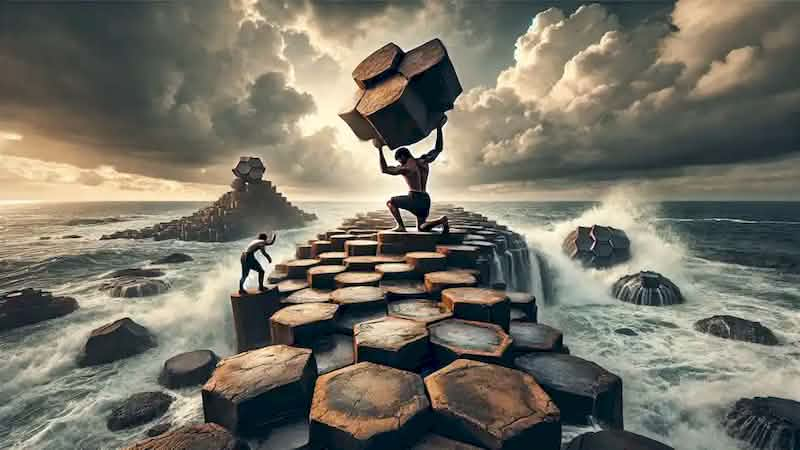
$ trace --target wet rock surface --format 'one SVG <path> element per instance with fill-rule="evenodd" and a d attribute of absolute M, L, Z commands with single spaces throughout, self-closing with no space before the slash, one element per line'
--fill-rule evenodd
<path fill-rule="evenodd" d="M 185 426 L 152 438 L 144 440 L 126 448 L 126 450 L 243 450 L 247 448 L 245 444 L 237 439 L 226 429 L 216 424 L 210 423 Z"/>
<path fill-rule="evenodd" d="M 62 296 L 54 296 L 49 292 L 30 288 L 3 293 L 0 297 L 0 332 L 36 323 L 66 315 L 78 309 L 78 303 L 74 298 Z"/>
<path fill-rule="evenodd" d="M 565 237 L 562 247 L 565 253 L 571 258 L 579 261 L 586 266 L 602 269 L 630 260 L 631 254 L 630 241 L 627 235 L 623 230 L 611 227 L 599 225 L 594 225 L 590 227 L 579 226 Z"/>
<path fill-rule="evenodd" d="M 516 353 L 543 352 L 561 352 L 563 349 L 563 335 L 561 331 L 552 327 L 542 324 L 523 322 L 512 322 L 510 328 L 510 335 L 513 340 L 512 345 L 512 350 Z"/>
<path fill-rule="evenodd" d="M 619 279 L 612 287 L 612 292 L 615 297 L 625 302 L 638 305 L 653 306 L 665 306 L 683 303 L 684 299 L 680 289 L 670 280 L 662 275 L 655 272 L 647 271 L 643 271 L 638 273 L 624 276 Z"/>
<path fill-rule="evenodd" d="M 773 397 L 756 397 L 740 399 L 731 407 L 724 419 L 724 425 L 727 433 L 733 437 L 745 442 L 752 448 L 766 450 L 777 449 L 800 450 L 800 402 L 788 399 Z"/>
<path fill-rule="evenodd" d="M 324 290 L 320 289 L 306 288 L 293 293 L 281 301 L 282 303 L 287 304 L 317 303 L 321 303 L 330 302 L 331 294 L 332 290 Z"/>
<path fill-rule="evenodd" d="M 370 286 L 377 287 L 384 276 L 377 272 L 344 272 L 335 276 L 334 280 L 336 288 L 341 288 L 357 286 Z"/>
<path fill-rule="evenodd" d="M 470 360 L 458 360 L 424 378 L 434 414 L 434 429 L 437 433 L 461 441 L 491 449 L 525 449 L 535 442 L 537 449 L 556 450 L 560 449 L 561 429 L 559 410 L 547 394 L 536 382 L 534 377 L 517 370 Z"/>
<path fill-rule="evenodd" d="M 608 427 L 615 429 L 623 429 L 622 381 L 619 377 L 594 363 L 575 356 L 565 354 L 536 352 L 517 357 L 514 361 L 516 367 L 532 375 L 554 401 L 561 411 L 561 416 L 564 423 L 568 423 L 585 425 L 590 423 L 589 416 Z"/>
<path fill-rule="evenodd" d="M 674 450 L 673 448 L 659 442 L 637 434 L 620 430 L 602 430 L 604 431 L 586 433 L 578 436 L 571 441 L 566 445 L 565 450 Z"/>
<path fill-rule="evenodd" d="M 440 303 L 424 299 L 406 299 L 391 302 L 388 306 L 389 315 L 400 318 L 422 322 L 427 325 L 433 323 L 452 317 L 452 312 Z"/>
<path fill-rule="evenodd" d="M 209 379 L 220 358 L 211 350 L 197 350 L 179 354 L 168 359 L 164 364 L 158 380 L 160 384 L 168 388 L 179 388 L 183 387 L 203 384 Z"/>
<path fill-rule="evenodd" d="M 354 364 L 355 357 L 353 337 L 345 334 L 337 333 L 322 337 L 315 341 L 311 347 L 317 363 L 318 374 L 322 375 L 341 368 Z"/>
<path fill-rule="evenodd" d="M 270 319 L 271 344 L 282 344 L 309 347 L 319 338 L 333 333 L 334 327 L 334 319 L 340 306 L 330 303 L 306 303 L 287 306 L 274 313 Z"/>
<path fill-rule="evenodd" d="M 244 435 L 252 435 L 262 433 L 271 426 L 295 417 L 301 417 L 307 414 L 317 374 L 316 363 L 311 350 L 279 345 L 274 345 L 238 354 L 220 361 L 212 376 L 202 389 L 203 408 L 206 421 L 220 424 L 232 432 Z"/>
<path fill-rule="evenodd" d="M 457 319 L 448 319 L 429 326 L 430 340 L 434 356 L 440 365 L 445 365 L 459 358 L 465 358 L 495 363 L 506 363 L 512 339 L 498 326 L 481 322 L 474 322 Z"/>
<path fill-rule="evenodd" d="M 163 392 L 143 392 L 134 394 L 125 400 L 119 405 L 113 409 L 106 422 L 108 430 L 116 431 L 141 425 L 151 421 L 163 415 L 167 411 L 175 398 Z"/>
<path fill-rule="evenodd" d="M 491 289 L 471 287 L 463 288 L 448 288 L 441 292 L 442 303 L 453 312 L 454 317 L 465 320 L 478 321 L 496 324 L 505 330 L 509 330 L 510 314 L 510 302 L 505 292 Z"/>
<path fill-rule="evenodd" d="M 310 416 L 311 446 L 333 450 L 361 449 L 406 448 L 420 437 L 429 426 L 430 404 L 426 395 L 422 378 L 416 374 L 367 362 L 363 362 L 320 376 L 315 388 Z"/>
<path fill-rule="evenodd" d="M 357 362 L 367 361 L 400 369 L 412 371 L 422 366 L 429 355 L 428 331 L 424 323 L 393 317 L 385 317 L 380 319 L 359 323 L 354 328 L 355 357 Z"/>
<path fill-rule="evenodd" d="M 84 366 L 89 366 L 103 364 L 111 362 L 141 353 L 156 346 L 156 339 L 146 328 L 126 317 L 102 326 L 93 330 L 90 335 L 79 358 L 79 365 Z"/>
<path fill-rule="evenodd" d="M 777 338 L 771 330 L 760 323 L 728 315 L 717 315 L 695 322 L 694 326 L 695 330 L 721 338 L 741 341 L 765 345 L 778 345 L 779 343 Z"/>
<path fill-rule="evenodd" d="M 120 277 L 102 284 L 101 289 L 107 291 L 111 297 L 130 298 L 135 298 L 153 296 L 163 293 L 169 290 L 170 286 L 166 281 L 158 279 L 146 278 L 142 278 Z"/>
<path fill-rule="evenodd" d="M 471 287 L 477 285 L 477 280 L 475 276 L 465 271 L 455 270 L 447 270 L 449 271 L 432 272 L 424 275 L 425 288 L 427 293 L 438 297 L 444 289 L 463 287 Z"/>

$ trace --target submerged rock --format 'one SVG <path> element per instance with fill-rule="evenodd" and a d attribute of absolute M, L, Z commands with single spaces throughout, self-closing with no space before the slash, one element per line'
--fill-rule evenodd
<path fill-rule="evenodd" d="M 800 450 L 800 402 L 787 399 L 772 397 L 743 398 L 736 402 L 725 417 L 724 424 L 728 434 L 747 443 L 754 449 L 773 450 L 781 449 L 792 450 Z"/>
<path fill-rule="evenodd" d="M 155 437 L 144 440 L 124 449 L 127 450 L 244 450 L 248 448 L 245 444 L 237 439 L 226 429 L 216 424 L 210 423 L 185 426 Z"/>
<path fill-rule="evenodd" d="M 80 366 L 89 366 L 111 362 L 141 353 L 148 349 L 156 346 L 155 338 L 147 329 L 129 318 L 125 317 L 100 327 L 92 331 L 84 347 L 83 353 L 79 359 Z"/>
<path fill-rule="evenodd" d="M 673 448 L 652 439 L 630 432 L 619 430 L 602 430 L 604 431 L 584 433 L 578 436 L 571 441 L 566 445 L 565 450 L 674 450 Z"/>
<path fill-rule="evenodd" d="M 654 306 L 663 306 L 683 303 L 684 299 L 680 290 L 671 280 L 658 273 L 650 271 L 642 271 L 635 274 L 625 275 L 615 282 L 612 288 L 612 292 L 615 297 L 625 302 L 639 305 Z"/>
<path fill-rule="evenodd" d="M 730 339 L 748 342 L 765 345 L 778 345 L 778 339 L 771 330 L 760 323 L 728 315 L 718 315 L 695 322 L 694 328 L 698 331 L 716 336 L 721 338 Z"/>
<path fill-rule="evenodd" d="M 76 300 L 70 297 L 54 296 L 49 292 L 28 288 L 9 292 L 0 295 L 0 332 L 66 315 L 78 309 L 78 304 Z"/>
<path fill-rule="evenodd" d="M 148 268 L 127 268 L 114 271 L 105 276 L 105 278 L 155 278 L 163 276 L 165 274 L 162 269 Z"/>
<path fill-rule="evenodd" d="M 141 425 L 161 416 L 167 411 L 175 398 L 163 392 L 140 392 L 129 397 L 113 410 L 107 420 L 107 426 L 109 430 L 116 431 Z"/>
<path fill-rule="evenodd" d="M 171 427 L 172 423 L 168 421 L 162 422 L 157 424 L 150 428 L 146 432 L 147 437 L 153 437 L 158 436 L 167 432 Z"/>
<path fill-rule="evenodd" d="M 171 286 L 165 281 L 157 279 L 139 278 L 118 278 L 101 285 L 101 289 L 109 292 L 112 297 L 129 298 L 137 298 L 157 295 L 167 291 Z"/>
<path fill-rule="evenodd" d="M 156 260 L 151 263 L 154 264 L 172 264 L 193 261 L 192 257 L 186 254 L 182 253 L 173 253 Z"/>
<path fill-rule="evenodd" d="M 168 359 L 164 364 L 158 380 L 160 384 L 171 389 L 195 385 L 204 384 L 210 377 L 220 358 L 211 350 L 196 350 L 179 354 Z"/>
<path fill-rule="evenodd" d="M 635 330 L 628 328 L 619 328 L 615 330 L 615 333 L 626 336 L 638 336 L 638 334 Z"/>

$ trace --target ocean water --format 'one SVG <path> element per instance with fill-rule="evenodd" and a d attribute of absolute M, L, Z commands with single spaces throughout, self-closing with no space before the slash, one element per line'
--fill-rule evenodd
<path fill-rule="evenodd" d="M 727 407 L 740 397 L 775 395 L 800 400 L 800 203 L 650 203 L 621 192 L 597 203 L 464 203 L 465 207 L 486 214 L 522 233 L 545 261 L 553 295 L 540 302 L 540 321 L 561 328 L 572 353 L 594 361 L 623 377 L 626 428 L 664 441 L 679 449 L 729 450 L 743 447 L 726 436 L 719 424 Z M 138 228 L 193 212 L 201 203 L 0 204 L 0 291 L 32 286 L 75 297 L 82 307 L 68 316 L 0 334 L 0 448 L 41 449 L 79 449 L 118 448 L 141 438 L 148 426 L 110 433 L 104 423 L 115 402 L 136 392 L 162 389 L 155 380 L 165 359 L 184 351 L 208 347 L 224 357 L 234 351 L 228 294 L 237 287 L 239 254 L 246 242 L 210 243 L 98 240 L 101 235 L 121 228 Z M 159 347 L 137 356 L 99 367 L 79 368 L 75 361 L 90 330 L 125 315 L 150 328 L 158 336 Z M 561 254 L 561 240 L 573 226 L 595 223 L 624 228 L 631 238 L 635 256 L 627 263 L 605 271 L 585 270 Z M 116 269 L 147 266 L 149 261 L 172 252 L 186 252 L 194 258 L 193 262 L 168 266 L 165 277 L 173 287 L 161 296 L 135 299 L 112 298 L 98 289 L 104 274 Z M 637 307 L 613 300 L 608 289 L 619 276 L 644 269 L 660 271 L 679 285 L 687 298 L 686 304 L 660 308 Z M 321 217 L 307 228 L 280 231 L 271 253 L 276 261 L 292 257 L 294 246 L 357 212 L 378 209 L 381 203 L 304 203 L 299 206 Z M 783 345 L 770 347 L 718 339 L 695 332 L 691 325 L 698 319 L 724 313 L 760 321 L 775 331 Z M 198 388 L 171 391 L 177 398 L 165 418 L 177 424 L 203 420 Z M 613 333 L 622 326 L 640 333 L 632 337 Z M 86 223 L 86 219 L 114 218 L 115 223 Z M 588 429 L 565 428 L 565 439 Z M 75 239 L 61 239 L 67 235 L 81 235 Z"/>

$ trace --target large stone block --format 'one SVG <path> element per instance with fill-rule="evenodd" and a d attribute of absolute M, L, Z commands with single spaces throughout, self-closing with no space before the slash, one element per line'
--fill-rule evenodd
<path fill-rule="evenodd" d="M 387 263 L 378 265 L 375 268 L 375 272 L 382 274 L 382 280 L 403 280 L 419 278 L 419 274 L 415 271 L 413 266 L 405 263 Z"/>
<path fill-rule="evenodd" d="M 0 295 L 0 331 L 11 329 L 66 315 L 78 309 L 78 303 L 74 298 L 68 297 L 54 296 L 49 292 L 28 288 L 13 291 Z"/>
<path fill-rule="evenodd" d="M 400 369 L 413 371 L 422 366 L 428 357 L 429 353 L 428 331 L 424 323 L 393 317 L 386 317 L 380 319 L 359 323 L 354 328 L 356 362 L 367 361 Z"/>
<path fill-rule="evenodd" d="M 405 262 L 413 268 L 417 273 L 422 274 L 432 272 L 445 270 L 447 266 L 447 257 L 441 253 L 435 252 L 410 252 L 405 254 Z"/>
<path fill-rule="evenodd" d="M 299 260 L 293 260 L 286 263 L 286 273 L 289 278 L 298 278 L 305 279 L 308 269 L 309 269 L 320 264 L 320 261 L 317 259 L 303 259 Z"/>
<path fill-rule="evenodd" d="M 273 344 L 284 344 L 310 348 L 318 338 L 333 333 L 335 316 L 339 305 L 328 303 L 305 303 L 288 306 L 273 314 L 270 320 L 270 331 Z"/>
<path fill-rule="evenodd" d="M 386 296 L 387 300 L 396 300 L 414 298 L 423 298 L 428 296 L 425 285 L 422 281 L 414 280 L 393 280 L 389 281 L 383 281 L 379 284 Z"/>
<path fill-rule="evenodd" d="M 281 306 L 279 293 L 276 287 L 271 287 L 264 291 L 249 290 L 246 294 L 235 293 L 231 294 L 231 302 L 237 346 L 239 352 L 255 349 L 269 344 L 269 333 L 268 320 Z"/>
<path fill-rule="evenodd" d="M 473 287 L 444 289 L 441 293 L 442 303 L 453 312 L 454 317 L 466 320 L 493 323 L 508 331 L 510 320 L 510 302 L 505 292 L 497 290 Z"/>
<path fill-rule="evenodd" d="M 316 256 L 321 262 L 322 265 L 343 265 L 345 259 L 347 255 L 342 251 L 335 251 L 331 252 L 325 252 Z"/>
<path fill-rule="evenodd" d="M 377 254 L 378 242 L 372 240 L 360 239 L 356 239 L 352 240 L 345 241 L 345 253 L 349 256 L 374 256 Z"/>
<path fill-rule="evenodd" d="M 563 335 L 561 331 L 552 327 L 542 324 L 515 321 L 511 323 L 509 335 L 513 338 L 512 349 L 515 353 L 546 352 L 563 352 L 564 348 L 563 343 Z"/>
<path fill-rule="evenodd" d="M 429 300 L 416 298 L 393 301 L 388 304 L 389 315 L 395 317 L 421 322 L 427 325 L 452 317 L 453 313 L 440 303 Z"/>
<path fill-rule="evenodd" d="M 209 379 L 219 360 L 218 356 L 212 350 L 196 350 L 189 352 L 182 353 L 168 359 L 164 364 L 158 380 L 161 385 L 172 389 L 195 385 L 203 384 Z"/>
<path fill-rule="evenodd" d="M 310 417 L 310 438 L 312 447 L 333 450 L 370 450 L 406 448 L 415 442 L 429 427 L 430 406 L 421 377 L 416 374 L 367 362 L 363 362 L 321 376 L 315 387 Z"/>
<path fill-rule="evenodd" d="M 684 299 L 679 287 L 666 277 L 658 273 L 650 271 L 641 271 L 641 272 L 624 276 L 614 283 L 612 287 L 612 292 L 614 296 L 622 301 L 639 305 L 654 306 L 663 306 L 683 303 Z"/>
<path fill-rule="evenodd" d="M 383 275 L 377 272 L 345 272 L 336 275 L 334 280 L 335 282 L 336 288 L 340 288 L 360 286 L 369 286 L 378 287 Z"/>
<path fill-rule="evenodd" d="M 368 56 L 358 64 L 352 73 L 353 79 L 361 89 L 366 89 L 375 85 L 380 81 L 395 73 L 397 68 L 405 54 L 401 48 L 395 44 L 390 42 Z"/>
<path fill-rule="evenodd" d="M 436 251 L 447 256 L 447 262 L 448 266 L 464 268 L 475 268 L 481 252 L 478 247 L 467 245 L 436 245 Z"/>
<path fill-rule="evenodd" d="M 429 122 L 429 111 L 422 98 L 411 87 L 407 78 L 399 74 L 394 74 L 366 91 L 355 109 L 369 122 L 379 135 L 382 141 L 392 148 L 413 144 L 425 138 L 430 133 Z"/>
<path fill-rule="evenodd" d="M 275 345 L 238 354 L 220 361 L 211 378 L 202 389 L 203 408 L 206 421 L 220 424 L 235 434 L 248 435 L 261 434 L 274 425 L 296 417 L 301 417 L 308 414 L 312 394 L 317 377 L 316 363 L 311 350 L 279 345 Z"/>
<path fill-rule="evenodd" d="M 562 419 L 565 423 L 580 424 L 590 424 L 590 417 L 612 429 L 623 429 L 622 380 L 616 375 L 594 363 L 572 355 L 553 353 L 530 353 L 515 359 L 515 366 L 532 375 L 552 398 L 561 411 Z"/>
<path fill-rule="evenodd" d="M 345 258 L 344 263 L 349 271 L 365 271 L 370 272 L 374 271 L 375 266 L 379 264 L 390 263 L 397 263 L 404 262 L 404 258 L 402 256 L 390 255 L 381 255 L 379 256 L 368 255 L 364 256 L 349 256 Z"/>
<path fill-rule="evenodd" d="M 238 450 L 243 448 L 244 443 L 235 438 L 228 430 L 214 423 L 206 423 L 185 426 L 139 442 L 126 448 L 125 450 Z"/>
<path fill-rule="evenodd" d="M 450 288 L 467 287 L 474 287 L 477 283 L 477 278 L 473 275 L 465 271 L 447 270 L 449 271 L 432 272 L 424 275 L 424 281 L 426 290 L 430 295 L 439 296 L 442 290 Z"/>
<path fill-rule="evenodd" d="M 410 80 L 413 88 L 428 104 L 431 111 L 446 111 L 452 109 L 456 99 L 463 91 L 445 47 L 439 39 L 434 39 L 406 53 L 397 70 Z"/>
<path fill-rule="evenodd" d="M 89 366 L 103 364 L 111 362 L 141 353 L 156 346 L 156 340 L 149 330 L 129 318 L 125 317 L 95 329 L 91 332 L 79 359 L 80 366 Z"/>
<path fill-rule="evenodd" d="M 335 276 L 345 271 L 347 267 L 340 265 L 320 265 L 310 268 L 307 272 L 307 278 L 309 286 L 316 289 L 332 289 L 336 286 L 334 280 Z"/>
<path fill-rule="evenodd" d="M 365 92 L 363 89 L 357 89 L 352 98 L 339 113 L 339 117 L 350 127 L 358 139 L 363 141 L 380 138 L 377 132 L 370 123 L 358 110 L 358 106 L 364 96 Z"/>
<path fill-rule="evenodd" d="M 331 290 L 325 290 L 319 289 L 307 288 L 296 292 L 281 300 L 281 304 L 293 304 L 316 303 L 325 303 L 330 301 Z"/>
<path fill-rule="evenodd" d="M 380 231 L 377 238 L 378 242 L 384 247 L 391 250 L 390 254 L 405 254 L 410 252 L 423 251 L 429 252 L 434 251 L 441 235 L 439 233 L 412 231 L 400 232 L 390 231 Z"/>
<path fill-rule="evenodd" d="M 440 365 L 446 365 L 458 358 L 465 358 L 499 364 L 508 364 L 512 339 L 498 326 L 482 322 L 475 322 L 456 319 L 448 319 L 429 325 L 430 340 L 434 355 Z"/>
<path fill-rule="evenodd" d="M 425 384 L 431 399 L 434 418 L 434 430 L 442 435 L 490 449 L 525 450 L 535 448 L 539 450 L 559 450 L 561 441 L 561 424 L 559 410 L 548 395 L 537 383 L 533 377 L 520 371 L 496 365 L 462 359 L 458 360 L 426 377 Z"/>
<path fill-rule="evenodd" d="M 630 250 L 630 242 L 624 230 L 594 224 L 592 227 L 578 227 L 566 236 L 562 245 L 564 252 L 571 258 L 577 260 L 590 267 L 601 269 L 629 260 L 631 255 Z"/>
<path fill-rule="evenodd" d="M 343 252 L 344 250 L 345 241 L 357 239 L 357 236 L 355 235 L 344 233 L 340 233 L 331 235 L 328 239 L 331 243 L 333 248 L 333 251 L 338 252 Z"/>

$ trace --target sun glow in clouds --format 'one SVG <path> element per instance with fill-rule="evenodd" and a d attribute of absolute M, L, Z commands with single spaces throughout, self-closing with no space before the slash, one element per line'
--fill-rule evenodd
<path fill-rule="evenodd" d="M 21 141 L 23 137 L 22 135 L 13 132 L 1 131 L 0 132 L 0 140 L 19 141 Z"/>

